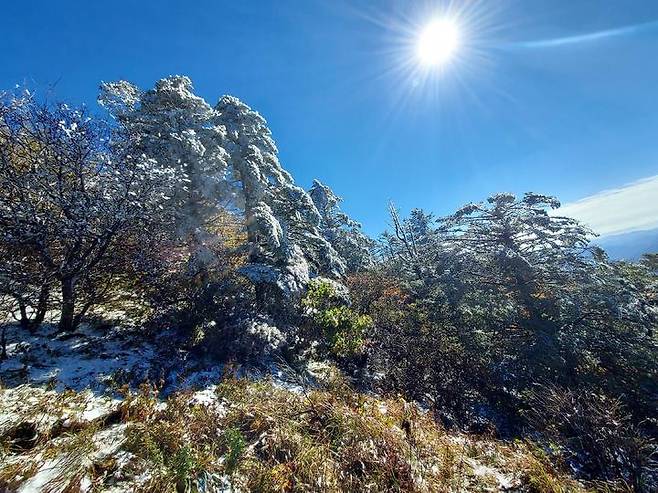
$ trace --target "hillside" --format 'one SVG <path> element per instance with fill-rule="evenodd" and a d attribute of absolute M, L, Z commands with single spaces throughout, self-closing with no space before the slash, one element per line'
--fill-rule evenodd
<path fill-rule="evenodd" d="M 559 199 L 539 193 L 497 193 L 443 217 L 415 208 L 406 217 L 390 204 L 390 229 L 374 240 L 341 207 L 342 199 L 320 179 L 304 190 L 280 162 L 278 149 L 264 117 L 234 96 L 222 96 L 214 107 L 196 93 L 188 76 L 164 77 L 147 90 L 124 80 L 102 83 L 98 100 L 108 115 L 91 114 L 87 108 L 42 101 L 23 89 L 2 95 L 0 114 L 0 490 L 13 492 L 130 491 L 376 492 L 511 491 L 515 492 L 656 491 L 658 442 L 658 255 L 651 252 L 634 261 L 616 260 L 592 245 L 592 231 L 575 219 L 559 215 Z"/>
<path fill-rule="evenodd" d="M 132 335 L 112 336 L 89 328 L 55 348 L 48 341 L 48 331 L 29 340 L 30 349 L 10 343 L 10 357 L 0 368 L 0 376 L 11 385 L 0 390 L 0 486 L 6 490 L 51 492 L 74 491 L 168 491 L 174 487 L 179 491 L 471 491 L 586 491 L 584 486 L 556 470 L 538 446 L 528 441 L 507 442 L 488 437 L 448 431 L 436 424 L 428 412 L 412 402 L 354 391 L 335 368 L 327 365 L 312 365 L 313 372 L 276 371 L 270 375 L 256 375 L 228 366 L 221 370 L 175 368 L 181 380 L 165 388 L 145 383 L 130 391 L 127 383 L 141 379 L 161 358 L 153 348 L 134 343 L 132 352 L 124 350 Z M 101 350 L 99 355 L 88 351 L 90 346 Z M 49 345 L 48 356 L 39 349 Z"/>

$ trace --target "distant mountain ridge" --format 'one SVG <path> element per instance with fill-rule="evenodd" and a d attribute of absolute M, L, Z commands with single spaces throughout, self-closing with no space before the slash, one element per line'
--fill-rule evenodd
<path fill-rule="evenodd" d="M 640 258 L 642 254 L 658 252 L 658 229 L 651 229 L 653 230 L 637 231 L 600 237 L 594 240 L 593 243 L 603 248 L 611 258 L 622 260 L 636 260 Z"/>

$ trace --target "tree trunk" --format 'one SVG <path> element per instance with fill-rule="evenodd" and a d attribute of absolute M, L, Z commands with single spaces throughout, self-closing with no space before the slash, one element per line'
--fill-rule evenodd
<path fill-rule="evenodd" d="M 21 328 L 25 329 L 29 329 L 30 321 L 27 312 L 27 307 L 23 300 L 19 298 L 18 301 L 19 308 L 20 314 L 20 322 Z"/>
<path fill-rule="evenodd" d="M 66 332 L 74 330 L 75 326 L 74 322 L 75 308 L 75 283 L 73 277 L 64 277 L 61 281 L 62 307 L 59 325 L 59 332 Z"/>
<path fill-rule="evenodd" d="M 246 197 L 245 202 L 245 219 L 247 234 L 247 240 L 249 247 L 248 262 L 253 263 L 258 263 L 262 261 L 258 237 L 258 231 L 256 227 L 251 201 L 248 194 L 249 190 L 247 186 L 243 182 L 243 189 Z M 255 282 L 254 284 L 256 306 L 259 311 L 262 310 L 266 311 L 266 286 L 260 282 Z"/>
<path fill-rule="evenodd" d="M 6 346 L 7 342 L 6 337 L 7 325 L 3 323 L 0 335 L 0 361 L 4 361 L 7 357 L 7 353 Z"/>
<path fill-rule="evenodd" d="M 39 296 L 36 307 L 31 315 L 32 317 L 28 313 L 28 304 L 20 297 L 16 296 L 19 308 L 20 316 L 20 327 L 33 333 L 39 327 L 44 320 L 47 312 L 50 293 L 50 284 L 44 283 L 40 289 Z"/>
<path fill-rule="evenodd" d="M 40 291 L 35 317 L 32 321 L 30 325 L 30 329 L 33 333 L 41 324 L 44 321 L 46 313 L 48 309 L 48 303 L 50 295 L 50 285 L 45 282 Z"/>
<path fill-rule="evenodd" d="M 34 333 L 44 320 L 48 307 L 48 302 L 50 294 L 50 285 L 46 283 L 41 287 L 37 304 L 34 314 L 34 318 L 26 320 L 25 322 L 21 321 L 22 326 L 30 331 L 30 333 Z M 23 316 L 22 311 L 21 314 Z"/>

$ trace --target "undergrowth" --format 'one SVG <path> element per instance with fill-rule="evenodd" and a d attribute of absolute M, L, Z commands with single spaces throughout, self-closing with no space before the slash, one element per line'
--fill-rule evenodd
<path fill-rule="evenodd" d="M 217 386 L 210 400 L 199 400 L 193 392 L 180 392 L 161 402 L 156 389 L 145 385 L 137 392 L 128 392 L 118 407 L 120 422 L 108 424 L 104 417 L 76 427 L 51 439 L 41 438 L 21 450 L 12 445 L 15 439 L 9 430 L 39 417 L 27 411 L 14 415 L 15 426 L 1 428 L 4 458 L 0 470 L 0 487 L 11 491 L 43 472 L 44 463 L 59 470 L 42 490 L 52 492 L 76 491 L 83 482 L 97 491 L 206 491 L 307 492 L 403 491 L 408 492 L 497 491 L 510 487 L 517 491 L 556 492 L 587 491 L 581 484 L 568 478 L 532 445 L 524 442 L 503 442 L 488 438 L 446 432 L 421 408 L 400 398 L 379 398 L 354 391 L 336 372 L 321 388 L 294 392 L 265 379 L 256 381 L 228 376 Z M 55 430 L 60 419 L 49 403 L 55 402 L 70 415 L 75 415 L 65 399 L 78 400 L 79 395 L 40 392 L 36 406 Z M 0 399 L 0 414 L 6 410 Z"/>

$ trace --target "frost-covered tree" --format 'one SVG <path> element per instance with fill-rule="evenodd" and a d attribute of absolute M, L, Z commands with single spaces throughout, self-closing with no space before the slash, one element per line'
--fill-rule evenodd
<path fill-rule="evenodd" d="M 222 201 L 229 195 L 230 183 L 226 178 L 227 167 L 225 151 L 221 145 L 224 131 L 214 123 L 215 112 L 204 99 L 194 94 L 191 80 L 184 76 L 172 76 L 158 81 L 153 89 L 142 91 L 130 82 L 122 81 L 101 84 L 99 101 L 118 121 L 136 149 L 162 166 L 172 170 L 179 181 L 174 193 L 182 205 L 178 215 L 180 233 L 196 235 L 200 244 L 206 239 L 207 224 L 213 217 Z"/>
<path fill-rule="evenodd" d="M 439 221 L 438 229 L 441 234 L 442 250 L 451 254 L 452 262 L 450 267 L 457 275 L 455 285 L 461 286 L 460 291 L 452 291 L 450 295 L 459 297 L 459 303 L 468 300 L 469 307 L 460 311 L 466 315 L 473 307 L 491 314 L 490 320 L 499 319 L 486 330 L 503 335 L 503 343 L 524 348 L 527 358 L 534 359 L 538 366 L 542 360 L 548 372 L 559 371 L 560 359 L 558 347 L 559 330 L 565 319 L 580 312 L 576 289 L 592 276 L 591 256 L 586 255 L 592 232 L 576 220 L 550 212 L 561 205 L 554 197 L 528 193 L 518 200 L 514 195 L 502 193 L 489 197 L 486 203 L 468 204 L 453 214 Z"/>
<path fill-rule="evenodd" d="M 320 227 L 323 235 L 331 244 L 345 262 L 349 272 L 356 272 L 366 269 L 373 264 L 372 250 L 375 243 L 361 231 L 361 225 L 352 219 L 340 209 L 341 198 L 336 195 L 332 189 L 315 179 L 309 193 L 321 217 Z"/>
<path fill-rule="evenodd" d="M 278 151 L 265 121 L 259 114 L 233 96 L 223 96 L 216 107 L 217 117 L 215 121 L 227 131 L 223 145 L 227 152 L 232 174 L 241 187 L 240 204 L 244 211 L 250 247 L 249 263 L 243 271 L 255 283 L 260 296 L 265 296 L 267 286 L 275 286 L 287 296 L 299 296 L 311 276 L 315 274 L 341 275 L 344 270 L 344 264 L 329 242 L 324 239 L 320 231 L 321 217 L 308 194 L 301 188 L 295 185 L 291 176 L 282 167 L 278 159 Z"/>
<path fill-rule="evenodd" d="M 0 107 L 0 221 L 2 247 L 20 263 L 20 259 L 38 259 L 41 275 L 58 283 L 61 304 L 60 329 L 66 331 L 74 329 L 92 306 L 100 301 L 112 286 L 112 275 L 124 271 L 128 251 L 140 244 L 139 236 L 148 233 L 148 224 L 165 220 L 172 190 L 173 174 L 146 157 L 132 153 L 129 147 L 118 145 L 110 129 L 102 122 L 88 116 L 84 110 L 72 109 L 65 105 L 51 106 L 39 103 L 29 96 L 17 97 L 5 96 Z"/>
<path fill-rule="evenodd" d="M 220 207 L 243 212 L 249 248 L 249 263 L 242 271 L 255 284 L 259 298 L 266 297 L 267 286 L 274 287 L 287 296 L 296 297 L 302 292 L 310 276 L 318 274 L 340 276 L 345 270 L 344 262 L 320 231 L 321 217 L 309 195 L 297 185 L 279 162 L 275 143 L 264 119 L 237 98 L 224 96 L 214 109 L 193 92 L 191 81 L 184 76 L 173 76 L 158 81 L 153 90 L 143 91 L 125 81 L 102 84 L 99 100 L 115 117 L 141 152 L 161 165 L 172 169 L 182 182 L 176 193 L 185 205 L 180 212 L 180 222 L 185 225 L 184 232 L 194 232 L 201 246 L 208 241 L 207 225 Z"/>
<path fill-rule="evenodd" d="M 413 395 L 433 394 L 438 401 L 468 415 L 468 406 L 479 400 L 518 409 L 524 405 L 520 396 L 538 382 L 550 381 L 564 385 L 590 385 L 621 397 L 645 417 L 656 389 L 651 377 L 655 374 L 655 312 L 650 290 L 656 278 L 646 266 L 609 261 L 602 251 L 590 246 L 591 231 L 573 219 L 559 215 L 559 202 L 552 197 L 531 193 L 519 198 L 509 194 L 495 194 L 485 202 L 466 205 L 453 214 L 437 220 L 419 210 L 404 220 L 393 214 L 394 231 L 384 237 L 384 273 L 398 281 L 406 304 L 401 313 L 395 310 L 376 315 L 383 335 L 377 340 L 391 369 L 391 379 L 401 379 Z M 478 389 L 470 398 L 468 389 Z"/>
<path fill-rule="evenodd" d="M 503 194 L 492 195 L 486 203 L 468 204 L 452 215 L 440 220 L 439 230 L 444 234 L 446 243 L 458 246 L 461 251 L 472 253 L 479 263 L 471 273 L 484 281 L 493 280 L 492 276 L 501 275 L 500 279 L 516 289 L 521 300 L 533 313 L 532 317 L 541 317 L 534 309 L 539 293 L 554 289 L 559 289 L 582 278 L 583 272 L 589 265 L 588 257 L 584 256 L 593 233 L 576 220 L 548 212 L 560 207 L 559 201 L 552 197 L 531 193 L 518 200 L 511 194 Z"/>

